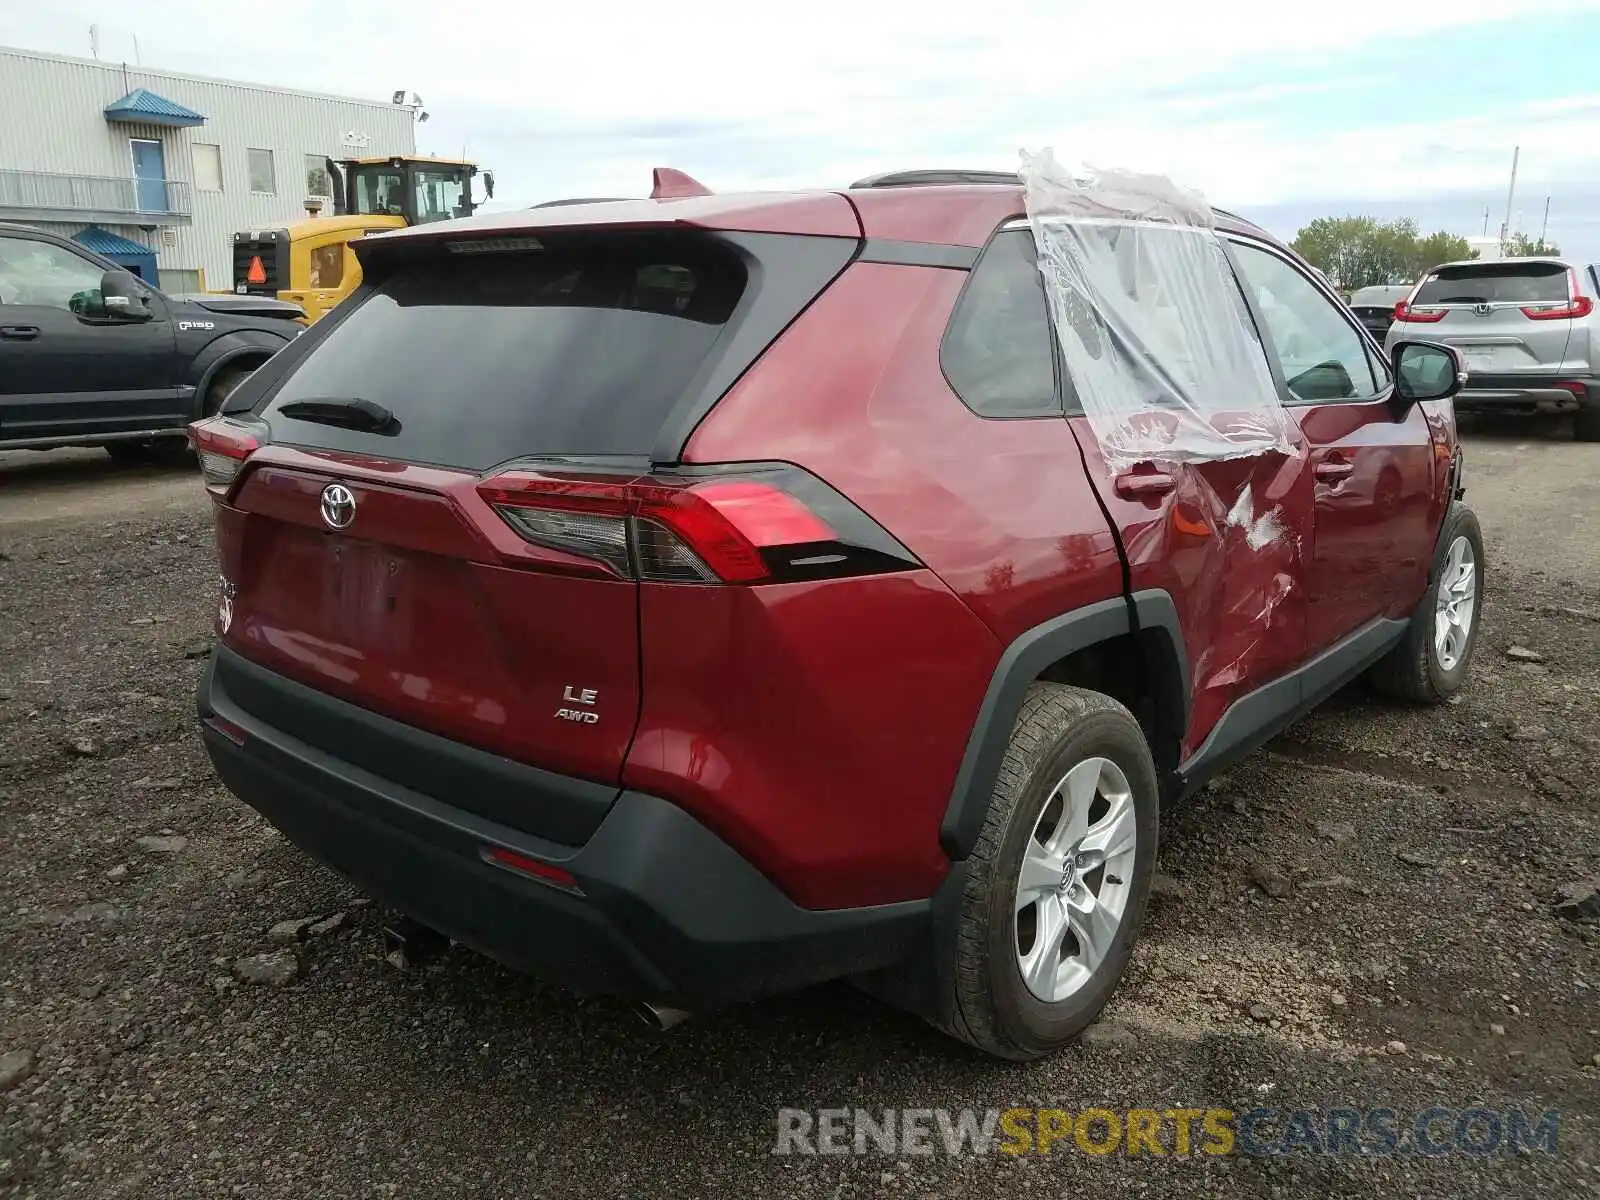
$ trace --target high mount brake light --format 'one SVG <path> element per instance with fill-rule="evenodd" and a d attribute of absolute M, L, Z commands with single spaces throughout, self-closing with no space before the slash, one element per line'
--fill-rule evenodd
<path fill-rule="evenodd" d="M 745 472 L 623 477 L 550 476 L 535 469 L 512 468 L 483 482 L 478 490 L 510 526 L 529 542 L 595 562 L 619 578 L 688 584 L 749 584 L 835 577 L 907 569 L 918 565 L 914 557 L 860 510 L 809 474 L 792 467 L 757 467 Z"/>
<path fill-rule="evenodd" d="M 1403 300 L 1397 303 L 1393 314 L 1395 322 L 1416 323 L 1434 323 L 1443 319 L 1446 314 L 1445 308 L 1413 308 L 1409 301 Z"/>
<path fill-rule="evenodd" d="M 222 496 L 229 490 L 245 460 L 261 445 L 265 428 L 254 423 L 223 416 L 216 416 L 189 424 L 187 438 L 197 454 L 203 479 L 208 490 Z"/>
<path fill-rule="evenodd" d="M 1587 317 L 1594 310 L 1594 303 L 1591 298 L 1580 293 L 1575 271 L 1568 267 L 1567 273 L 1568 285 L 1568 300 L 1561 302 L 1523 306 L 1520 311 L 1530 320 L 1576 319 Z"/>

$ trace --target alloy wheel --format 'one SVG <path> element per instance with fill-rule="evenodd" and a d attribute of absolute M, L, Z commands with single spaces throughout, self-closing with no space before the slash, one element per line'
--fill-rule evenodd
<path fill-rule="evenodd" d="M 1131 897 L 1138 824 L 1132 791 L 1124 772 L 1110 758 L 1090 757 L 1075 764 L 1048 794 L 1033 824 L 1019 870 L 1015 899 L 1014 945 L 1018 968 L 1030 993 L 1045 1004 L 1064 1001 L 1086 985 L 1110 951 Z"/>
<path fill-rule="evenodd" d="M 1476 612 L 1477 567 L 1473 547 L 1466 536 L 1457 536 L 1451 543 L 1437 589 L 1434 634 L 1435 652 L 1440 668 L 1445 671 L 1453 671 L 1465 657 Z"/>

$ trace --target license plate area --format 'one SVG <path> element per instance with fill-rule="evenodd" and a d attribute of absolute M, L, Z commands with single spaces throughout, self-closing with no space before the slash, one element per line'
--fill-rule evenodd
<path fill-rule="evenodd" d="M 324 557 L 322 606 L 333 639 L 352 645 L 393 648 L 410 643 L 412 605 L 407 601 L 412 589 L 414 568 L 407 556 L 384 546 L 351 538 L 328 536 L 323 539 L 322 553 Z"/>
<path fill-rule="evenodd" d="M 1525 364 L 1527 356 L 1514 346 L 1469 346 L 1460 346 L 1468 371 L 1490 371 L 1509 368 Z"/>

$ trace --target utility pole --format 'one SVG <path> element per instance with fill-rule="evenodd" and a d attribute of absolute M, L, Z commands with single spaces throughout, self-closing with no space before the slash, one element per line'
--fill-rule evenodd
<path fill-rule="evenodd" d="M 1483 230 L 1483 234 L 1486 238 L 1490 217 L 1490 208 L 1486 205 L 1484 213 Z"/>
<path fill-rule="evenodd" d="M 1504 255 L 1511 231 L 1511 222 L 1520 150 L 1519 146 L 1514 148 L 1513 160 L 1507 198 L 1505 219 L 1500 232 L 1501 254 Z"/>
<path fill-rule="evenodd" d="M 1540 236 L 1540 246 L 1544 247 L 1546 243 L 1546 237 L 1548 229 L 1548 221 L 1551 197 L 1547 194 Z"/>

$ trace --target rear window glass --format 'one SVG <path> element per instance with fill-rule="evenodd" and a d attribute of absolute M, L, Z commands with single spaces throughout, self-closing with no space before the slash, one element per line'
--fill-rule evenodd
<path fill-rule="evenodd" d="M 655 236 L 511 253 L 440 254 L 397 264 L 284 382 L 264 410 L 277 437 L 290 442 L 479 470 L 525 454 L 647 454 L 671 409 L 707 358 L 744 291 L 747 275 L 737 255 L 702 239 Z M 394 413 L 399 432 L 382 435 L 283 417 L 277 410 L 295 401 L 356 399 L 373 401 Z"/>
<path fill-rule="evenodd" d="M 1429 275 L 1418 292 L 1413 305 L 1497 303 L 1531 303 L 1559 302 L 1568 299 L 1567 269 L 1558 263 L 1525 263 L 1504 263 L 1447 267 Z"/>

